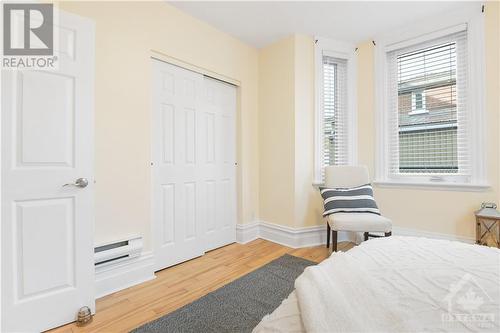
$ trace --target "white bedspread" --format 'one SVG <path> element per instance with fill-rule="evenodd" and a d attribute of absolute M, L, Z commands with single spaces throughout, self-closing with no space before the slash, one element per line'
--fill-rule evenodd
<path fill-rule="evenodd" d="M 390 237 L 371 240 L 345 253 L 337 252 L 317 266 L 308 267 L 295 283 L 296 291 L 274 312 L 268 316 L 255 328 L 254 332 L 413 332 L 431 331 L 452 332 L 500 332 L 500 253 L 498 249 L 441 240 L 409 237 Z"/>

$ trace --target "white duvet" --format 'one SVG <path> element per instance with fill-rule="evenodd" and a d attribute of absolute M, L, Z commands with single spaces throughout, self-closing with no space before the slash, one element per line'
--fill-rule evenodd
<path fill-rule="evenodd" d="M 419 332 L 429 331 L 452 332 L 500 332 L 500 253 L 498 249 L 441 240 L 409 237 L 391 237 L 370 240 L 345 253 L 338 252 L 318 265 L 307 268 L 295 283 L 296 290 L 271 314 L 265 317 L 255 329 L 254 333 L 271 332 Z"/>

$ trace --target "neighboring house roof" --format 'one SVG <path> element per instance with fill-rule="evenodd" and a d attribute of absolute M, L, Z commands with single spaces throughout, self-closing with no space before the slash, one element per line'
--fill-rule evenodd
<path fill-rule="evenodd" d="M 399 131 L 400 133 L 407 132 L 418 132 L 423 131 L 438 130 L 453 129 L 457 128 L 457 124 L 458 123 L 449 121 L 449 122 L 426 123 L 421 124 L 403 125 L 400 126 Z"/>
<path fill-rule="evenodd" d="M 456 107 L 451 108 L 439 109 L 439 111 L 433 111 L 431 110 L 427 113 L 420 114 L 416 115 L 410 115 L 410 113 L 399 113 L 399 126 L 411 126 L 427 124 L 437 124 L 450 123 L 455 124 L 457 123 L 456 114 Z"/>
<path fill-rule="evenodd" d="M 424 75 L 416 77 L 411 78 L 411 79 L 398 82 L 398 94 L 400 95 L 419 90 L 452 85 L 456 84 L 456 75 L 455 71 L 445 71 L 437 73 L 428 73 Z"/>
<path fill-rule="evenodd" d="M 406 131 L 412 131 L 411 127 L 417 127 L 412 130 L 426 130 L 421 126 L 429 125 L 429 129 L 449 128 L 452 126 L 440 126 L 443 125 L 456 124 L 457 120 L 456 115 L 456 105 L 452 105 L 451 102 L 444 106 L 439 103 L 429 103 L 429 99 L 433 96 L 427 96 L 427 112 L 416 114 L 411 114 L 411 101 L 400 110 L 398 115 L 399 119 L 399 126 L 402 131 L 404 126 Z M 451 86 L 456 84 L 456 75 L 455 71 L 445 71 L 437 73 L 432 73 L 412 78 L 398 83 L 398 94 L 402 99 L 404 95 L 410 96 L 412 92 L 416 92 L 424 90 L 429 91 L 436 88 Z"/>

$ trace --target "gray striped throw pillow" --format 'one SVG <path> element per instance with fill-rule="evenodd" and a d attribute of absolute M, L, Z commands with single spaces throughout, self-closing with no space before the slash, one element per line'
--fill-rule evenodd
<path fill-rule="evenodd" d="M 368 184 L 357 187 L 351 188 L 330 188 L 320 187 L 321 194 L 324 200 L 324 211 L 323 216 L 327 216 L 336 213 L 371 213 L 379 215 L 381 214 L 373 197 L 373 190 L 371 184 Z"/>

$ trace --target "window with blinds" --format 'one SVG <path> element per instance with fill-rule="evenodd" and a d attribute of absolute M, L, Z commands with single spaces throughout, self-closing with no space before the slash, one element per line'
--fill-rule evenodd
<path fill-rule="evenodd" d="M 430 175 L 434 177 L 453 175 L 469 176 L 470 172 L 469 140 L 467 130 L 466 94 L 467 82 L 467 33 L 463 31 L 445 37 L 396 50 L 387 53 L 389 96 L 388 106 L 389 110 L 388 116 L 389 126 L 389 173 L 393 175 Z"/>
<path fill-rule="evenodd" d="M 348 117 L 347 111 L 348 107 L 347 102 L 347 60 L 327 56 L 323 56 L 323 66 L 322 121 L 323 148 L 322 151 L 323 166 L 336 165 L 344 165 L 348 164 L 348 135 L 347 131 Z"/>

